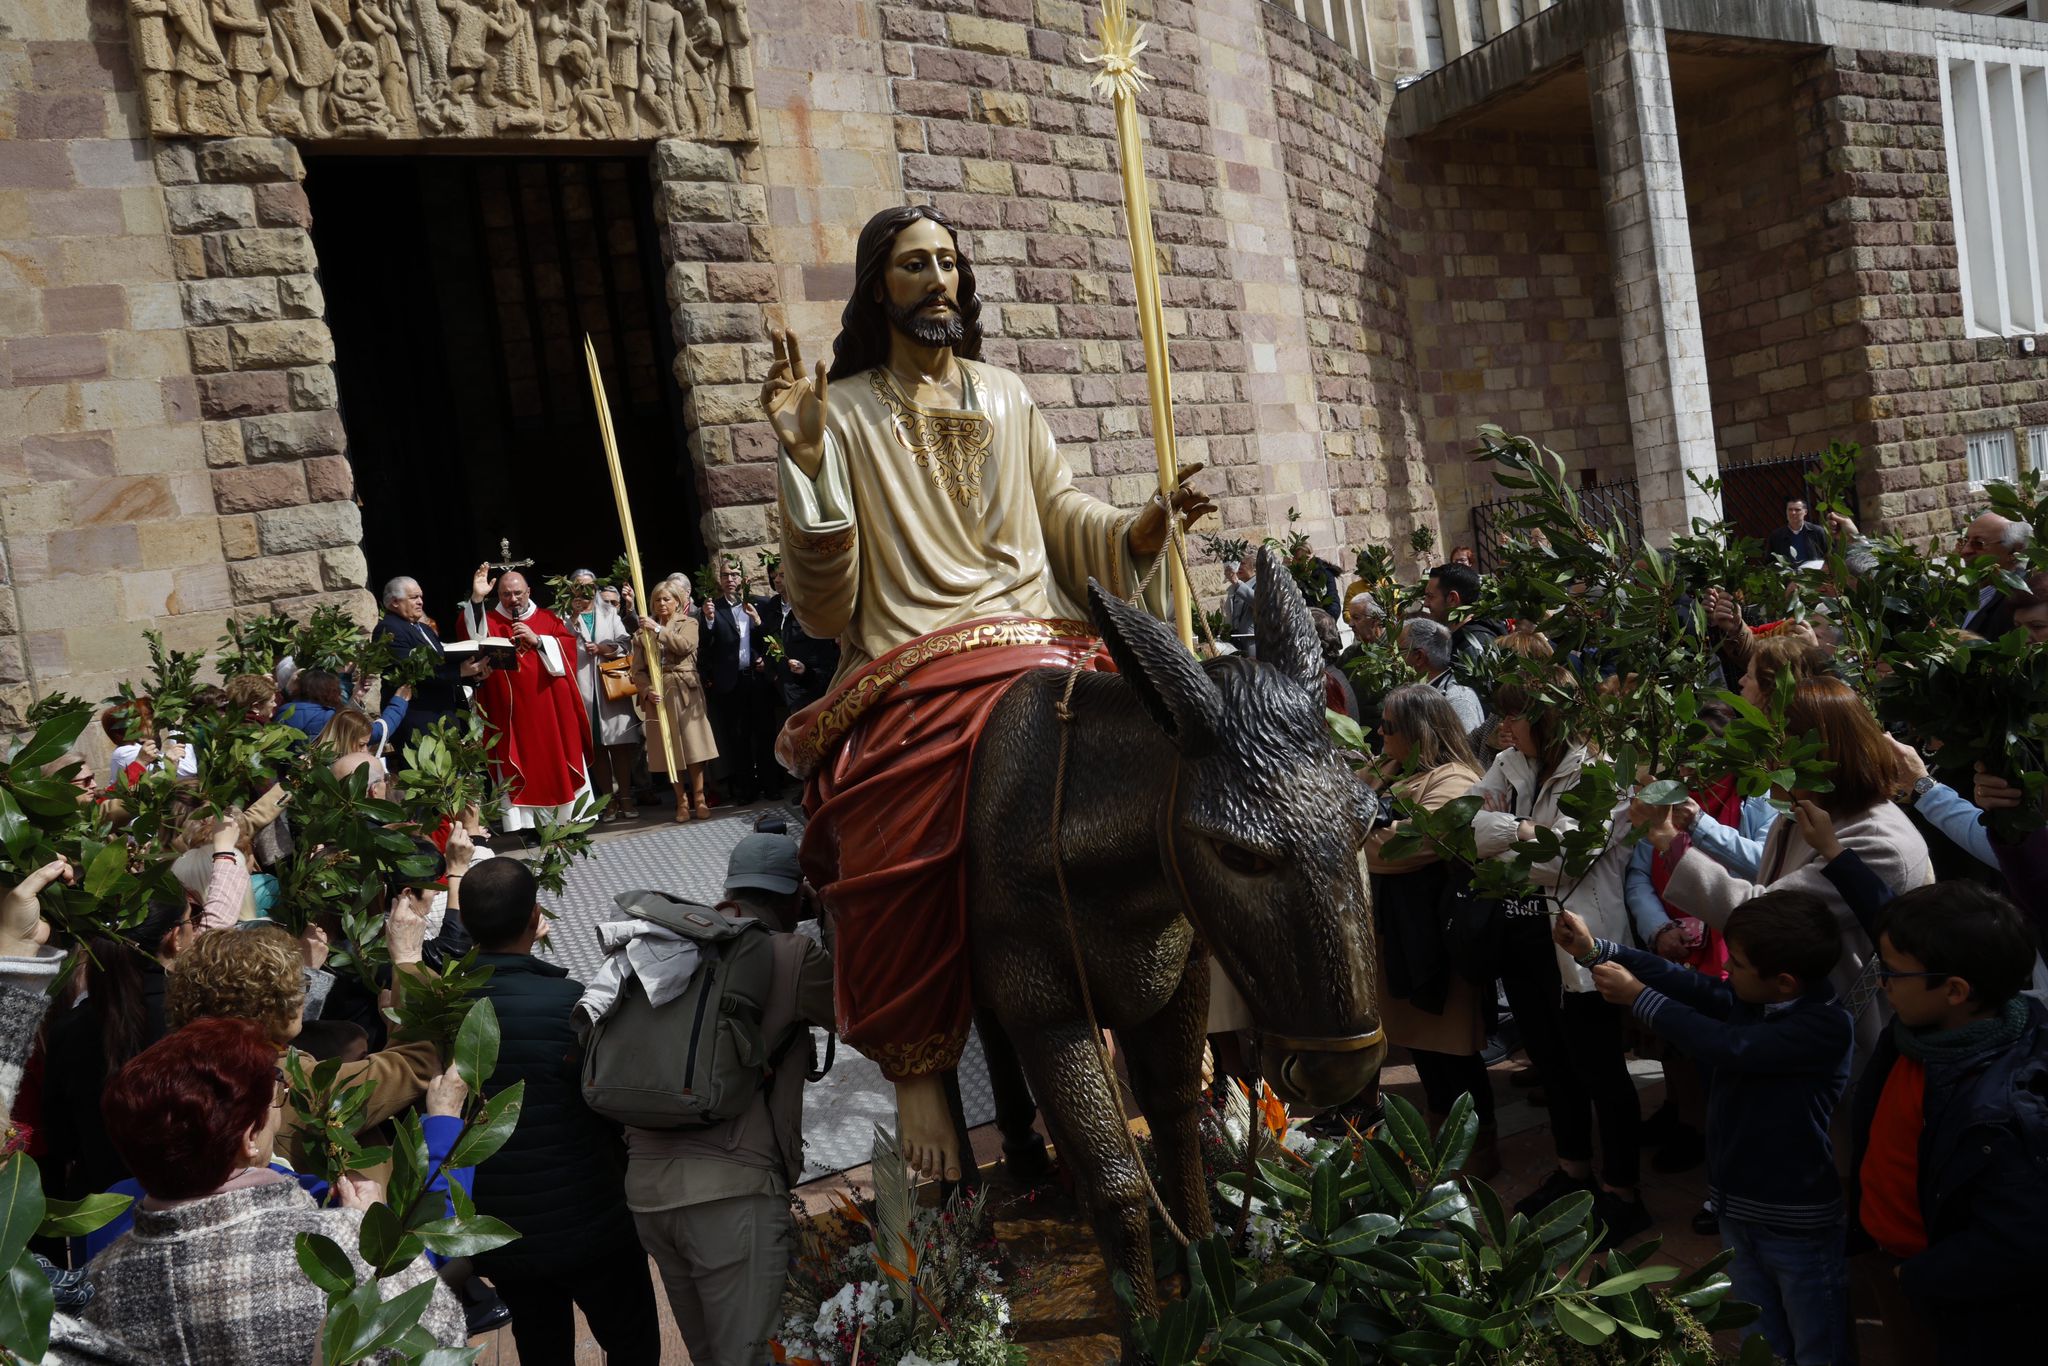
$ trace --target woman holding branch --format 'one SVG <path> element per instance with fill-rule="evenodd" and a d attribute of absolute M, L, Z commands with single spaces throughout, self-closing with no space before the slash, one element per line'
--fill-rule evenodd
<path fill-rule="evenodd" d="M 645 648 L 632 650 L 632 676 L 650 724 L 646 727 L 648 761 L 652 772 L 668 773 L 669 763 L 655 719 L 656 707 L 664 711 L 677 762 L 687 773 L 687 792 L 683 774 L 669 774 L 676 799 L 675 820 L 710 819 L 711 812 L 705 794 L 705 766 L 718 757 L 697 662 L 702 628 L 692 611 L 689 579 L 677 574 L 651 588 L 650 616 L 642 620 L 641 629 L 661 656 L 661 677 L 657 682 L 649 678 Z"/>

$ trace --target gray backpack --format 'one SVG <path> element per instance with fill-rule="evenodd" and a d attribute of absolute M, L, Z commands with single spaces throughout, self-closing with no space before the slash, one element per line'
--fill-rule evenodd
<path fill-rule="evenodd" d="M 683 994 L 656 1008 L 637 979 L 629 977 L 612 1012 L 593 1025 L 585 1044 L 581 1094 L 592 1111 L 625 1125 L 658 1130 L 709 1128 L 744 1114 L 763 1087 L 770 1060 L 761 1025 L 773 981 L 774 954 L 770 928 L 758 920 L 730 918 L 714 910 L 655 891 L 620 893 L 616 902 L 628 916 L 653 922 L 695 941 L 701 954 L 697 969 Z"/>

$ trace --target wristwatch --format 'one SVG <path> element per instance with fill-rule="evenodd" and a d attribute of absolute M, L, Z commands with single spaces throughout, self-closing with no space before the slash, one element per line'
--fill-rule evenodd
<path fill-rule="evenodd" d="M 1936 779 L 1931 775 L 1923 775 L 1914 782 L 1910 790 L 1910 796 L 1912 804 L 1917 804 L 1918 800 L 1936 784 Z"/>

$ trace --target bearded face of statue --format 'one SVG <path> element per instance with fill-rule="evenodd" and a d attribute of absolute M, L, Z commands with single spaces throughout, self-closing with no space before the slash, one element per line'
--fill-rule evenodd
<path fill-rule="evenodd" d="M 959 346 L 966 338 L 966 326 L 958 302 L 960 276 L 958 257 L 952 234 L 944 227 L 927 219 L 919 219 L 906 226 L 896 237 L 890 260 L 881 279 L 882 300 L 892 327 L 916 345 L 935 348 Z"/>

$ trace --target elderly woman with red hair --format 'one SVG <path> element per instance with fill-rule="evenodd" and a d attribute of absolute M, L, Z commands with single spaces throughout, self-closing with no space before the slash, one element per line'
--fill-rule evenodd
<path fill-rule="evenodd" d="M 296 1181 L 268 1166 L 283 1113 L 285 1087 L 277 1048 L 262 1027 L 248 1020 L 198 1019 L 134 1057 L 111 1081 L 102 1100 L 109 1136 L 146 1193 L 135 1211 L 133 1230 L 92 1263 L 98 1293 L 81 1317 L 117 1337 L 144 1359 L 168 1364 L 312 1360 L 326 1308 L 325 1297 L 298 1266 L 294 1241 L 301 1232 L 323 1234 L 349 1253 L 359 1280 L 369 1272 L 355 1255 L 362 1213 L 383 1196 L 376 1183 L 345 1175 L 336 1194 L 342 1208 L 321 1208 Z M 465 1345 L 464 1316 L 451 1292 L 437 1282 L 421 1323 L 442 1347 Z M 381 1286 L 387 1298 L 435 1277 L 423 1256 Z"/>

